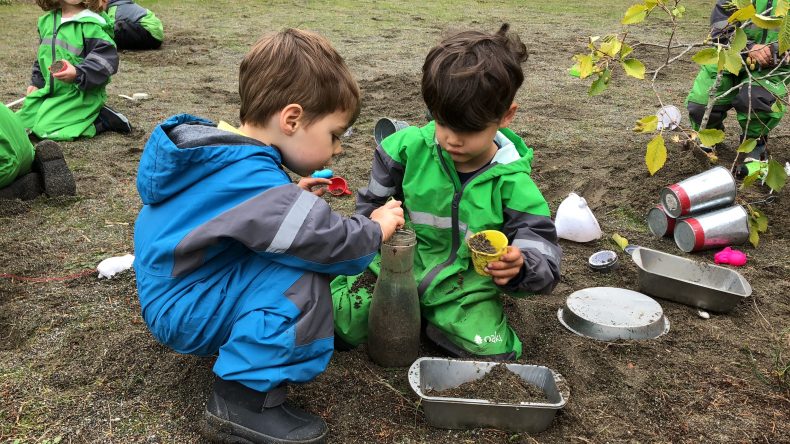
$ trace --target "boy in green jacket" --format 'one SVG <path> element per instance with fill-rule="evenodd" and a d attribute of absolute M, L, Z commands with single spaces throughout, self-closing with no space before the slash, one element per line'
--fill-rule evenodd
<path fill-rule="evenodd" d="M 150 10 L 138 5 L 131 0 L 108 0 L 106 10 L 114 29 L 114 39 L 119 49 L 138 50 L 157 49 L 161 46 L 164 36 L 163 24 L 159 18 Z"/>
<path fill-rule="evenodd" d="M 358 193 L 356 213 L 367 215 L 393 197 L 403 201 L 408 223 L 417 234 L 414 268 L 428 338 L 454 356 L 506 360 L 521 357 L 522 343 L 507 322 L 500 297 L 502 291 L 514 296 L 551 292 L 559 280 L 561 253 L 548 205 L 530 176 L 533 153 L 516 134 L 506 128 L 514 118 L 517 107 L 513 100 L 524 79 L 521 64 L 528 58 L 526 47 L 505 23 L 495 34 L 467 30 L 447 38 L 429 52 L 423 66 L 422 95 L 434 121 L 421 128 L 409 127 L 384 139 L 376 149 L 369 184 Z M 332 282 L 337 347 L 354 346 L 365 341 L 371 293 L 364 285 L 354 285 L 357 277 L 340 276 Z M 474 270 L 465 240 L 475 233 L 487 229 L 503 231 L 511 243 L 501 260 L 488 265 L 489 276 L 478 275 Z M 380 262 L 376 259 L 369 269 L 377 275 Z"/>

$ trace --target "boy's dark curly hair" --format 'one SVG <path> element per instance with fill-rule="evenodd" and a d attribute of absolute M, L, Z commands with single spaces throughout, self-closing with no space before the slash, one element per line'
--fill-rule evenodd
<path fill-rule="evenodd" d="M 103 11 L 104 4 L 104 0 L 86 0 L 79 3 L 88 9 L 94 12 L 98 13 Z M 60 9 L 61 5 L 59 0 L 36 0 L 37 5 L 45 11 L 52 11 L 50 10 Z"/>
<path fill-rule="evenodd" d="M 529 58 L 526 47 L 515 33 L 509 33 L 509 26 L 506 22 L 493 34 L 477 31 L 464 31 L 446 38 L 429 51 L 423 66 L 422 85 L 423 99 L 436 122 L 456 131 L 479 131 L 500 120 L 513 102 L 516 93 L 523 82 L 524 76 L 521 65 Z"/>

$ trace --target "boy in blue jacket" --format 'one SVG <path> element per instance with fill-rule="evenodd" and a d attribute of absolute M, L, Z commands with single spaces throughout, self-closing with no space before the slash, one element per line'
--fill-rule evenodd
<path fill-rule="evenodd" d="M 400 201 L 392 201 L 370 215 L 347 218 L 335 213 L 310 188 L 330 181 L 307 178 L 294 185 L 281 165 L 304 177 L 328 164 L 332 156 L 341 152 L 340 137 L 359 115 L 360 91 L 343 60 L 326 39 L 310 32 L 288 29 L 259 40 L 241 62 L 239 80 L 241 103 L 239 128 L 184 114 L 173 116 L 154 129 L 140 161 L 137 186 L 144 205 L 135 225 L 135 268 L 142 315 L 156 339 L 180 353 L 218 356 L 214 368 L 216 379 L 206 407 L 206 429 L 212 437 L 234 442 L 319 442 L 328 431 L 323 419 L 285 403 L 286 384 L 308 382 L 324 370 L 333 352 L 333 320 L 329 282 L 333 275 L 362 273 L 381 245 L 404 221 Z"/>

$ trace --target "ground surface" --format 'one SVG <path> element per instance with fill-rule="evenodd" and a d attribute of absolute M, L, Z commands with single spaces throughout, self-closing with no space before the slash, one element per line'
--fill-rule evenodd
<path fill-rule="evenodd" d="M 707 169 L 688 151 L 669 143 L 670 165 L 651 178 L 642 164 L 647 137 L 630 131 L 634 121 L 659 107 L 647 84 L 621 77 L 606 95 L 590 99 L 585 93 L 587 85 L 565 74 L 573 53 L 582 51 L 588 36 L 620 30 L 619 20 L 628 1 L 460 2 L 311 2 L 179 1 L 147 2 L 166 23 L 167 42 L 159 52 L 122 53 L 120 72 L 108 87 L 109 104 L 129 116 L 136 128 L 129 137 L 112 134 L 64 144 L 67 159 L 76 176 L 79 196 L 66 199 L 38 199 L 29 204 L 4 203 L 0 222 L 0 273 L 42 278 L 65 277 L 91 268 L 106 257 L 132 253 L 133 224 L 140 204 L 135 188 L 135 174 L 144 142 L 156 123 L 180 111 L 237 123 L 236 70 L 246 48 L 265 30 L 295 25 L 324 33 L 345 57 L 361 83 L 365 101 L 362 113 L 335 167 L 357 189 L 366 183 L 373 147 L 372 124 L 383 115 L 421 125 L 424 121 L 419 89 L 419 70 L 425 53 L 447 29 L 471 28 L 493 30 L 508 20 L 532 50 L 525 84 L 517 98 L 521 108 L 512 127 L 536 150 L 534 177 L 554 210 L 571 190 L 586 197 L 608 237 L 614 231 L 639 244 L 679 255 L 672 241 L 652 238 L 641 218 L 656 200 L 661 187 Z M 570 387 L 570 400 L 547 431 L 531 437 L 494 430 L 449 431 L 430 428 L 402 370 L 381 369 L 370 362 L 363 350 L 336 354 L 327 371 L 312 383 L 291 389 L 291 398 L 328 421 L 331 442 L 790 442 L 790 395 L 787 381 L 777 379 L 777 369 L 788 361 L 790 323 L 787 190 L 776 203 L 759 205 L 772 221 L 759 249 L 744 247 L 751 260 L 741 271 L 754 287 L 754 295 L 727 314 L 700 319 L 693 308 L 661 300 L 672 331 L 655 341 L 603 343 L 574 336 L 558 323 L 556 313 L 571 292 L 596 285 L 638 289 L 637 268 L 624 256 L 618 273 L 594 274 L 585 267 L 589 254 L 615 245 L 606 239 L 586 244 L 564 242 L 563 279 L 552 295 L 522 300 L 506 299 L 512 321 L 526 348 L 520 362 L 547 366 L 564 375 Z M 42 283 L 0 278 L 0 442 L 202 442 L 197 428 L 212 377 L 212 359 L 178 355 L 155 342 L 141 321 L 132 272 L 107 282 L 94 276 Z M 35 20 L 41 12 L 30 1 L 0 7 L 0 99 L 7 103 L 23 94 L 36 46 Z M 697 68 L 688 58 L 667 68 L 659 81 L 663 100 L 680 106 Z M 703 40 L 711 1 L 686 1 L 688 12 L 677 37 L 682 43 Z M 667 41 L 660 20 L 631 31 L 638 40 L 659 43 Z M 789 157 L 787 124 L 781 124 L 770 144 L 782 164 Z M 659 50 L 643 46 L 635 52 L 651 68 L 661 63 Z M 329 198 L 338 211 L 351 212 L 352 198 Z M 130 103 L 117 95 L 148 92 L 150 101 Z M 727 140 L 734 145 L 738 130 L 730 119 Z M 760 191 L 741 194 L 747 201 L 761 200 Z M 712 251 L 693 255 L 696 260 L 712 261 Z M 732 160 L 732 151 L 720 155 L 725 166 Z M 426 345 L 425 355 L 440 354 Z"/>

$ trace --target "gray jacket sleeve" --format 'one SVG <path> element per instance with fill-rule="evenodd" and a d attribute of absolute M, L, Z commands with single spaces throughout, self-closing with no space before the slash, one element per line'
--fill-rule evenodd
<path fill-rule="evenodd" d="M 391 197 L 401 200 L 403 199 L 403 195 L 401 186 L 404 173 L 403 165 L 397 162 L 388 155 L 379 144 L 375 150 L 370 179 L 367 187 L 360 189 L 357 194 L 356 209 L 356 213 L 369 217 L 373 210 L 381 206 Z"/>
<path fill-rule="evenodd" d="M 713 39 L 723 44 L 727 44 L 734 33 L 735 29 L 736 28 L 727 21 L 734 11 L 725 7 L 732 1 L 730 0 L 718 0 L 712 11 L 710 20 L 711 30 L 710 34 Z"/>
<path fill-rule="evenodd" d="M 82 62 L 76 66 L 77 76 L 75 82 L 80 89 L 84 90 L 101 86 L 107 83 L 111 76 L 117 72 L 119 64 L 119 59 L 116 47 L 111 42 L 101 39 L 85 39 L 83 53 L 86 54 Z"/>
<path fill-rule="evenodd" d="M 206 222 L 192 231 L 179 243 L 174 252 L 175 265 L 173 273 L 177 276 L 195 268 L 195 263 L 203 260 L 200 252 L 224 238 L 232 238 L 259 254 L 281 264 L 315 272 L 336 275 L 351 275 L 361 273 L 372 260 L 381 245 L 381 230 L 378 224 L 363 216 L 344 217 L 332 211 L 325 201 L 293 184 L 288 184 L 271 188 Z"/>
<path fill-rule="evenodd" d="M 539 216 L 506 208 L 504 212 L 505 214 L 504 234 L 511 240 L 511 244 L 521 250 L 525 262 L 518 276 L 514 277 L 508 284 L 502 287 L 504 291 L 516 291 L 546 294 L 550 293 L 560 280 L 560 265 L 562 254 L 554 224 L 548 216 Z"/>
<path fill-rule="evenodd" d="M 31 80 L 31 85 L 42 89 L 45 85 L 45 81 L 42 74 L 38 61 L 37 60 L 33 62 Z"/>

